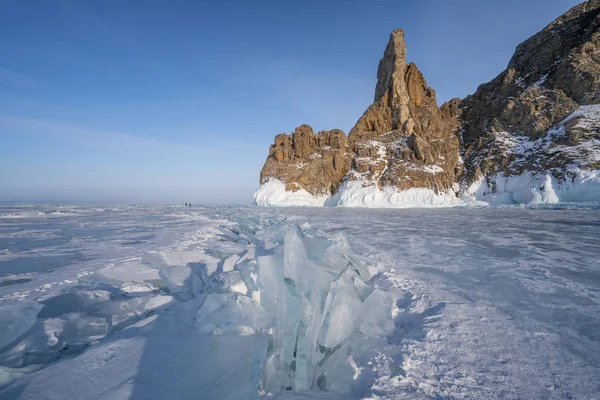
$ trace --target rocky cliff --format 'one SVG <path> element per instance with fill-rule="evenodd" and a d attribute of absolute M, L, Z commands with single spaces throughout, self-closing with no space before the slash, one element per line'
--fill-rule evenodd
<path fill-rule="evenodd" d="M 294 199 L 294 193 L 321 199 L 315 203 L 363 206 L 452 205 L 475 198 L 497 203 L 570 201 L 579 196 L 587 200 L 600 198 L 600 123 L 600 0 L 591 0 L 573 8 L 535 35 L 519 45 L 506 70 L 463 100 L 455 99 L 439 107 L 435 95 L 414 63 L 407 64 L 404 32 L 399 29 L 392 33 L 378 68 L 374 102 L 359 119 L 347 137 L 339 130 L 315 133 L 307 124 L 297 128 L 292 135 L 278 134 L 261 173 L 261 183 L 265 188 L 275 180 L 287 191 L 286 199 Z M 276 205 L 277 201 L 265 202 L 271 188 L 257 192 L 257 203 Z M 580 185 L 582 179 L 587 181 L 585 188 Z"/>
<path fill-rule="evenodd" d="M 352 168 L 346 179 L 360 181 L 364 186 L 373 184 L 382 188 L 387 186 L 403 190 L 414 188 L 428 188 L 438 192 L 448 191 L 454 184 L 457 170 L 459 143 L 456 132 L 459 125 L 455 117 L 457 112 L 456 103 L 452 103 L 441 109 L 438 106 L 434 90 L 428 86 L 422 74 L 414 63 L 406 64 L 406 48 L 403 31 L 399 29 L 392 33 L 378 68 L 374 102 L 365 112 L 350 131 L 349 142 L 353 152 Z"/>
<path fill-rule="evenodd" d="M 598 170 L 600 160 L 600 144 L 597 130 L 598 122 L 595 103 L 600 103 L 600 0 L 592 0 L 575 7 L 557 19 L 540 32 L 519 45 L 506 70 L 489 83 L 480 86 L 476 92 L 461 102 L 462 136 L 465 162 L 462 182 L 464 189 L 483 180 L 488 194 L 498 191 L 497 179 L 526 174 L 531 177 L 550 174 L 557 184 L 573 181 L 581 170 Z"/>

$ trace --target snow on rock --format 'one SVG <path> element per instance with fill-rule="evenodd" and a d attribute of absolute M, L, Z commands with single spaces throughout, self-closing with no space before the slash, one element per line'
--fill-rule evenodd
<path fill-rule="evenodd" d="M 600 202 L 600 138 L 598 134 L 598 121 L 600 117 L 600 104 L 581 106 L 542 136 L 534 140 L 527 136 L 506 132 L 495 132 L 489 144 L 489 159 L 509 161 L 505 170 L 499 170 L 473 182 L 456 196 L 459 189 L 440 192 L 424 188 L 415 188 L 403 190 L 388 186 L 381 188 L 376 184 L 377 179 L 351 171 L 348 176 L 354 178 L 343 181 L 337 193 L 331 196 L 316 197 L 302 189 L 295 192 L 287 191 L 284 183 L 276 179 L 269 179 L 255 194 L 255 204 L 262 206 L 322 206 L 388 208 L 441 207 L 522 204 L 533 205 L 572 202 Z M 366 157 L 365 160 L 377 160 L 382 151 L 379 142 L 373 141 L 368 143 L 377 149 L 376 156 Z M 431 173 L 440 173 L 441 167 L 435 166 L 419 166 L 420 170 Z M 565 167 L 558 160 L 564 160 Z M 483 163 L 483 159 L 474 160 Z"/>
<path fill-rule="evenodd" d="M 518 204 L 527 204 L 531 205 L 582 202 L 600 202 L 600 139 L 598 135 L 597 122 L 600 118 L 600 105 L 579 106 L 580 107 L 544 135 L 535 140 L 507 132 L 496 132 L 488 146 L 491 154 L 490 159 L 496 158 L 506 163 L 506 168 L 476 180 L 463 191 L 463 195 L 472 196 L 479 200 L 488 202 L 493 205 Z"/>

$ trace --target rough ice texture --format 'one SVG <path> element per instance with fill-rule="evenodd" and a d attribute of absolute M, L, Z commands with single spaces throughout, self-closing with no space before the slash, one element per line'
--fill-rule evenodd
<path fill-rule="evenodd" d="M 39 303 L 32 301 L 22 301 L 24 302 L 12 303 L 13 302 L 0 303 L 0 331 L 0 350 L 10 344 L 31 328 L 37 321 L 37 316 L 42 307 Z"/>
<path fill-rule="evenodd" d="M 363 207 L 378 208 L 402 208 L 425 207 L 448 207 L 466 204 L 452 192 L 438 193 L 431 189 L 419 188 L 400 190 L 394 187 L 387 186 L 382 189 L 370 182 L 358 181 L 347 182 L 341 186 L 338 193 L 332 196 L 318 198 L 305 191 L 300 192 L 289 192 L 285 190 L 285 186 L 283 182 L 272 179 L 267 184 L 263 185 L 255 195 L 256 204 L 262 206 L 292 207 L 303 206 Z"/>
<path fill-rule="evenodd" d="M 458 197 L 455 192 L 437 193 L 430 189 L 415 189 L 401 190 L 391 187 L 380 188 L 372 185 L 363 186 L 364 182 L 354 181 L 343 185 L 338 193 L 325 199 L 318 199 L 307 193 L 305 199 L 279 203 L 276 200 L 291 194 L 284 189 L 284 184 L 280 183 L 268 194 L 269 198 L 257 198 L 257 204 L 263 206 L 295 207 L 300 206 L 364 207 L 369 208 L 399 208 L 475 206 L 520 204 L 529 205 L 586 202 L 584 203 L 600 202 L 600 171 L 570 169 L 573 177 L 565 181 L 559 181 L 550 174 L 534 175 L 528 172 L 522 175 L 506 176 L 499 174 L 494 177 L 491 184 L 483 179 L 472 184 Z"/>
<path fill-rule="evenodd" d="M 287 391 L 321 390 L 350 394 L 362 391 L 355 379 L 365 367 L 364 351 L 385 352 L 380 341 L 371 341 L 392 333 L 393 295 L 375 287 L 370 278 L 383 270 L 376 262 L 355 252 L 355 244 L 342 233 L 330 238 L 312 230 L 309 224 L 297 225 L 274 220 L 273 229 L 255 231 L 257 221 L 220 226 L 219 247 L 205 249 L 214 256 L 199 254 L 195 257 L 186 249 L 167 249 L 147 253 L 141 258 L 113 259 L 111 264 L 85 275 L 71 288 L 40 303 L 36 301 L 7 302 L 0 307 L 0 318 L 5 328 L 0 338 L 0 388 L 9 387 L 1 396 L 10 396 L 17 389 L 20 398 L 167 398 L 174 393 L 180 398 L 254 399 L 260 394 L 271 396 Z M 123 289 L 149 280 L 153 282 L 152 290 L 131 292 Z M 48 383 L 60 378 L 61 387 L 47 392 Z M 207 260 L 174 266 L 191 257 Z M 162 370 L 160 387 L 154 381 L 158 370 Z M 34 366 L 42 372 L 30 376 Z M 201 368 L 191 360 L 195 356 Z M 78 374 L 66 373 L 75 368 Z M 97 367 L 109 363 L 111 368 Z M 192 380 L 191 373 L 201 375 Z"/>
<path fill-rule="evenodd" d="M 504 165 L 503 168 L 489 168 L 486 175 L 479 178 L 463 189 L 463 193 L 493 204 L 532 204 L 574 202 L 600 202 L 600 137 L 598 131 L 600 116 L 600 105 L 589 105 L 580 107 L 544 135 L 534 140 L 526 136 L 520 136 L 504 132 L 496 133 L 486 145 L 486 153 L 494 155 L 481 155 L 473 159 L 474 164 L 488 162 L 492 165 Z"/>
<path fill-rule="evenodd" d="M 397 208 L 430 207 L 449 207 L 463 204 L 463 201 L 457 198 L 453 192 L 436 193 L 434 190 L 425 188 L 416 188 L 401 190 L 391 186 L 387 186 L 382 188 L 373 185 L 365 186 L 363 182 L 359 181 L 353 181 L 344 185 L 336 197 L 335 205 L 345 207 Z"/>
<path fill-rule="evenodd" d="M 63 240 L 85 224 L 86 240 L 69 246 L 89 257 L 82 262 L 42 272 L 0 277 L 0 302 L 8 342 L 0 352 L 0 399 L 254 399 L 463 398 L 474 399 L 527 398 L 594 398 L 599 391 L 598 306 L 597 246 L 600 223 L 596 205 L 587 209 L 543 204 L 532 209 L 517 207 L 435 210 L 326 210 L 309 208 L 290 210 L 231 207 L 178 211 L 177 207 L 128 207 L 116 212 L 99 213 L 91 207 L 77 207 L 54 225 L 45 215 L 26 216 L 31 206 L 0 206 L 0 237 L 9 245 L 0 255 L 20 262 L 35 254 L 63 251 Z M 143 282 L 151 275 L 141 265 L 180 265 L 191 258 L 204 261 L 192 262 L 178 274 L 163 274 L 153 291 L 125 292 L 124 282 Z M 16 238 L 45 238 L 56 235 L 30 250 L 21 246 Z M 130 235 L 140 236 L 140 231 L 156 239 L 130 246 Z M 8 335 L 17 314 L 24 324 Z M 169 284 L 178 290 L 185 287 L 187 296 L 171 292 Z M 544 190 L 539 199 L 552 199 L 551 190 Z M 168 260 L 151 254 L 168 253 Z M 106 226 L 116 233 L 107 238 Z M 1 218 L 5 209 L 11 217 Z"/>

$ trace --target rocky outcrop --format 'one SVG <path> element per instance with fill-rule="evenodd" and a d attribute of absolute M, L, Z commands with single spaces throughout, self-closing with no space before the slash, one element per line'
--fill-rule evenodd
<path fill-rule="evenodd" d="M 392 186 L 400 190 L 411 188 L 428 188 L 438 191 L 447 191 L 454 184 L 457 170 L 459 142 L 455 133 L 459 125 L 455 117 L 456 107 L 438 108 L 434 90 L 428 86 L 423 76 L 414 63 L 406 64 L 406 49 L 403 30 L 399 29 L 392 33 L 378 69 L 374 103 L 368 108 L 347 137 L 339 130 L 324 132 L 315 135 L 307 124 L 300 127 L 291 135 L 282 134 L 277 136 L 261 173 L 261 185 L 271 177 L 284 181 L 287 190 L 293 191 L 303 189 L 316 196 L 335 193 L 343 180 L 361 181 L 365 185 Z"/>
<path fill-rule="evenodd" d="M 277 135 L 261 174 L 261 185 L 276 177 L 284 183 L 287 192 L 306 190 L 310 195 L 320 197 L 336 194 L 341 187 L 354 198 L 348 203 L 362 205 L 376 197 L 385 203 L 397 193 L 412 189 L 427 189 L 430 193 L 466 197 L 470 194 L 489 196 L 498 191 L 499 179 L 514 177 L 529 177 L 525 188 L 512 188 L 505 200 L 509 202 L 538 197 L 555 201 L 558 197 L 548 191 L 549 185 L 573 182 L 584 174 L 587 187 L 581 190 L 589 200 L 591 192 L 600 199 L 600 64 L 600 0 L 590 0 L 573 8 L 535 35 L 518 46 L 505 71 L 464 100 L 454 99 L 438 107 L 435 93 L 415 64 L 406 62 L 406 48 L 403 31 L 399 29 L 392 33 L 378 68 L 374 100 L 346 136 L 339 130 L 315 133 L 304 124 L 291 135 Z M 580 189 L 567 189 L 571 191 L 567 198 Z M 589 191 L 590 181 L 594 189 Z"/>
<path fill-rule="evenodd" d="M 336 192 L 342 179 L 349 171 L 352 158 L 347 143 L 347 137 L 341 130 L 321 131 L 315 135 L 311 127 L 307 125 L 301 125 L 290 135 L 282 134 L 275 136 L 275 142 L 270 148 L 269 155 L 261 172 L 260 179 L 262 185 L 270 178 L 276 178 L 284 182 L 288 191 L 295 191 L 303 189 L 316 196 L 326 196 Z"/>
<path fill-rule="evenodd" d="M 456 135 L 458 124 L 451 105 L 441 109 L 437 105 L 435 91 L 427 85 L 425 78 L 414 63 L 406 64 L 406 48 L 403 31 L 399 29 L 390 34 L 390 39 L 379 65 L 377 74 L 378 80 L 375 92 L 375 101 L 364 113 L 350 132 L 349 141 L 355 154 L 352 170 L 347 179 L 362 180 L 366 184 L 375 184 L 380 187 L 389 186 L 402 190 L 413 188 L 428 188 L 440 193 L 449 190 L 455 182 L 458 162 L 459 141 Z"/>
<path fill-rule="evenodd" d="M 462 101 L 462 136 L 465 161 L 463 187 L 484 178 L 490 182 L 500 173 L 505 176 L 518 175 L 528 172 L 535 174 L 550 172 L 558 179 L 565 178 L 565 166 L 576 162 L 564 152 L 548 154 L 548 147 L 564 146 L 564 135 L 569 135 L 563 128 L 560 133 L 551 129 L 584 105 L 600 103 L 600 0 L 591 0 L 575 7 L 557 19 L 541 31 L 518 46 L 506 70 L 489 83 L 480 86 L 476 92 Z M 587 140 L 593 139 L 588 131 Z"/>

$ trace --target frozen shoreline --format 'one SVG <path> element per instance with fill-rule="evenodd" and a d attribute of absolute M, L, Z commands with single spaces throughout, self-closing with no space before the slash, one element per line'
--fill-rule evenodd
<path fill-rule="evenodd" d="M 295 192 L 286 191 L 284 183 L 276 179 L 270 178 L 254 195 L 255 203 L 260 206 L 275 207 L 297 207 L 301 206 L 318 207 L 396 208 L 439 208 L 471 206 L 528 205 L 575 203 L 600 203 L 600 172 L 574 169 L 575 178 L 562 182 L 557 181 L 551 174 L 541 175 L 524 174 L 519 176 L 506 176 L 499 174 L 494 180 L 495 187 L 491 188 L 484 180 L 477 181 L 459 195 L 451 192 L 436 194 L 432 189 L 411 189 L 402 191 L 389 187 L 380 188 L 358 181 L 343 184 L 337 195 L 316 197 L 302 189 Z"/>
<path fill-rule="evenodd" d="M 28 281 L 19 281 L 20 275 L 0 276 L 16 282 L 0 288 L 2 326 L 14 326 L 14 330 L 4 330 L 0 355 L 1 398 L 75 398 L 88 399 L 166 398 L 177 392 L 179 398 L 253 399 L 290 386 L 275 398 L 361 398 L 424 399 L 442 395 L 475 398 L 586 398 L 600 390 L 596 377 L 600 369 L 600 349 L 594 326 L 600 324 L 597 265 L 598 213 L 592 210 L 569 210 L 474 208 L 391 210 L 367 210 L 307 208 L 290 210 L 240 207 L 193 209 L 172 207 L 126 208 L 106 214 L 82 206 L 60 214 L 32 213 L 17 223 L 14 209 L 0 231 L 0 239 L 15 244 L 0 255 L 0 262 L 30 257 L 33 251 L 41 255 L 72 248 L 89 258 L 52 270 L 27 273 Z M 17 238 L 53 236 L 53 242 L 40 242 L 35 249 L 18 248 Z M 300 338 L 319 343 L 316 353 L 289 346 Z M 377 299 L 383 311 L 364 314 L 360 307 Z M 80 229 L 88 235 L 87 242 L 69 234 Z M 365 278 L 344 267 L 349 260 Z M 323 325 L 328 309 L 337 320 Z M 301 332 L 288 321 L 305 321 Z M 295 363 L 283 361 L 277 354 L 295 358 Z M 29 227 L 24 235 L 10 227 Z"/>

